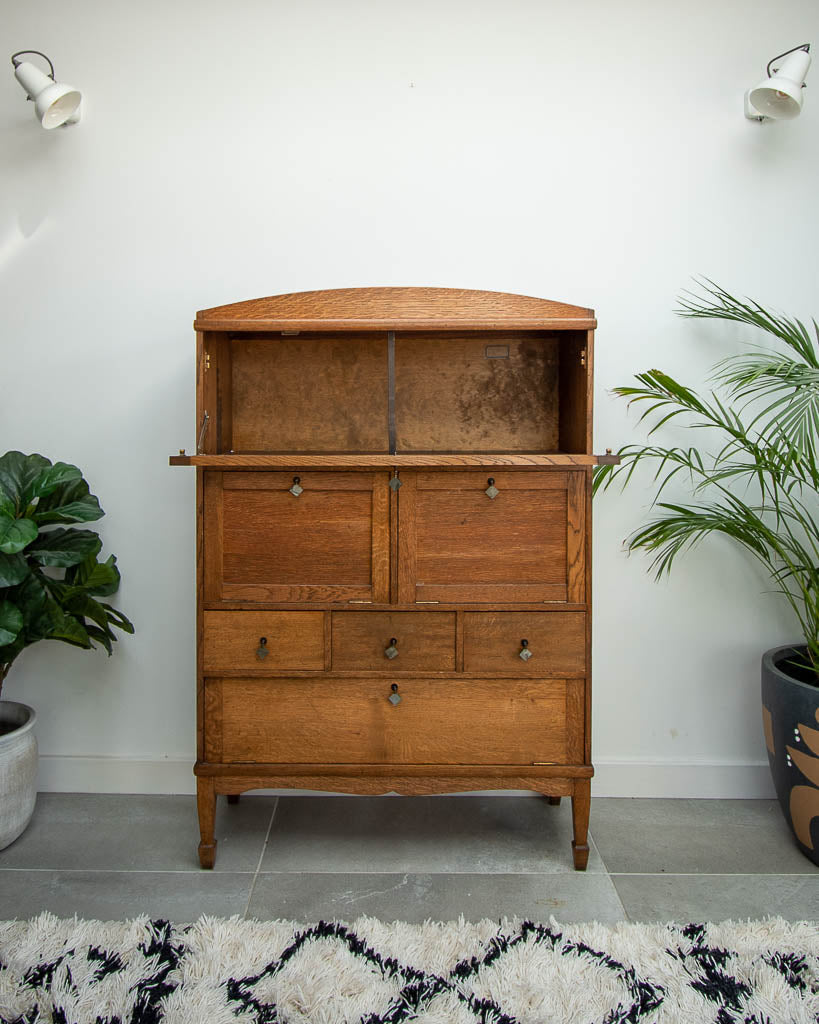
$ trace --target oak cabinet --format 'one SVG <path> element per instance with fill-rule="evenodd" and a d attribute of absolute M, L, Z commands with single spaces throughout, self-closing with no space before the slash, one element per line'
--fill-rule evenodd
<path fill-rule="evenodd" d="M 591 764 L 590 547 L 591 472 L 598 460 L 591 448 L 593 311 L 525 296 L 443 289 L 375 288 L 282 295 L 203 310 L 197 314 L 197 451 L 172 457 L 172 464 L 197 466 L 198 596 L 197 782 L 202 866 L 213 866 L 215 796 L 262 788 L 308 788 L 350 793 L 424 793 L 529 788 L 555 799 L 572 797 L 575 867 L 586 867 Z"/>

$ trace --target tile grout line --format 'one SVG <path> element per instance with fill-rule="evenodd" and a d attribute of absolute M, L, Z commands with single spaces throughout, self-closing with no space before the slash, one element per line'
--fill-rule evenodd
<path fill-rule="evenodd" d="M 254 874 L 249 889 L 248 896 L 244 910 L 242 914 L 242 919 L 246 919 L 249 908 L 255 888 L 256 883 L 264 857 L 280 800 L 280 797 L 276 797 L 273 809 Z"/>
<path fill-rule="evenodd" d="M 603 873 L 607 879 L 609 883 L 622 912 L 624 920 L 631 921 L 631 917 L 626 909 L 625 905 L 612 876 L 612 872 L 609 870 L 601 849 L 594 839 L 593 831 L 589 828 L 588 835 L 588 842 L 596 851 L 603 869 Z"/>

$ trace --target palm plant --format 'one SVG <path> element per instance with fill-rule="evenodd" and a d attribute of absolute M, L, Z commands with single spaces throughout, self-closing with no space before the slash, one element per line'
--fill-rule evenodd
<path fill-rule="evenodd" d="M 738 299 L 710 281 L 702 283 L 701 294 L 685 293 L 677 312 L 684 317 L 726 320 L 757 327 L 776 340 L 774 347 L 757 345 L 722 360 L 713 367 L 708 395 L 702 396 L 658 369 L 636 375 L 637 386 L 615 388 L 615 393 L 641 409 L 640 420 L 650 425 L 648 439 L 672 420 L 701 431 L 710 448 L 630 444 L 619 450 L 620 464 L 600 466 L 595 475 L 595 494 L 617 482 L 626 486 L 640 465 L 653 471 L 653 517 L 626 540 L 629 551 L 641 549 L 653 555 L 651 567 L 658 579 L 669 572 L 677 556 L 711 534 L 722 534 L 738 542 L 761 563 L 798 618 L 804 638 L 807 679 L 819 687 L 819 529 L 817 522 L 819 488 L 819 326 L 814 319 L 810 330 L 801 321 L 770 312 L 754 301 Z M 691 487 L 691 500 L 682 503 L 662 498 L 672 481 Z"/>

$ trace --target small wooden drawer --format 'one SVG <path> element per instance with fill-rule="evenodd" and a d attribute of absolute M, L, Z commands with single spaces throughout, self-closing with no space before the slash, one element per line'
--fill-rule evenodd
<path fill-rule="evenodd" d="M 441 679 L 318 679 L 314 677 L 261 679 L 257 678 L 206 679 L 205 755 L 210 762 L 252 762 L 272 764 L 426 764 L 431 765 L 490 764 L 581 763 L 583 758 L 583 682 L 579 680 L 513 680 L 501 686 L 489 680 Z"/>
<path fill-rule="evenodd" d="M 227 672 L 317 670 L 324 670 L 324 612 L 274 611 L 204 611 L 203 666 L 205 674 L 221 674 Z"/>
<path fill-rule="evenodd" d="M 455 671 L 455 614 L 444 612 L 337 612 L 332 616 L 332 670 L 337 671 L 400 673 L 411 672 Z"/>
<path fill-rule="evenodd" d="M 519 677 L 582 677 L 586 675 L 586 618 L 584 612 L 538 612 L 528 613 L 506 612 L 479 612 L 464 614 L 464 671 L 472 673 Z M 521 654 L 528 651 L 531 656 L 522 658 Z"/>

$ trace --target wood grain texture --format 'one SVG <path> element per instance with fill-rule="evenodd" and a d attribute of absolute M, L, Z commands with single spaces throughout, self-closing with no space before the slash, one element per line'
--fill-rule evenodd
<path fill-rule="evenodd" d="M 574 783 L 572 798 L 572 809 L 574 837 L 572 843 L 574 866 L 576 870 L 586 870 L 589 854 L 588 835 L 588 829 L 590 809 L 590 784 L 588 779 L 577 779 Z"/>
<path fill-rule="evenodd" d="M 493 499 L 485 494 L 490 477 L 476 472 L 459 474 L 418 473 L 414 507 L 414 584 L 416 600 L 427 599 L 493 602 L 508 597 L 510 588 L 518 588 L 520 600 L 567 600 L 567 553 L 566 548 L 567 474 L 554 471 L 537 474 L 498 474 L 491 477 L 500 493 Z"/>
<path fill-rule="evenodd" d="M 231 777 L 237 779 L 260 778 L 263 773 L 285 778 L 298 778 L 309 772 L 312 778 L 369 776 L 375 779 L 388 779 L 398 774 L 406 778 L 421 778 L 434 774 L 439 777 L 445 775 L 454 779 L 467 780 L 478 771 L 508 779 L 512 777 L 529 779 L 529 785 L 520 788 L 538 789 L 537 781 L 543 779 L 590 779 L 594 773 L 592 766 L 583 764 L 493 765 L 463 764 L 450 764 L 442 767 L 425 764 L 400 765 L 348 763 L 342 764 L 261 762 L 224 764 L 199 762 L 194 767 L 194 775 L 218 778 Z"/>
<path fill-rule="evenodd" d="M 264 340 L 232 340 L 233 433 L 229 448 L 237 452 L 323 452 L 388 452 L 387 407 L 387 341 L 385 332 L 374 334 L 334 334 L 287 337 L 275 334 Z"/>
<path fill-rule="evenodd" d="M 574 784 L 568 779 L 540 775 L 532 776 L 513 774 L 516 768 L 494 767 L 489 774 L 485 766 L 470 767 L 468 776 L 453 775 L 449 769 L 444 772 L 427 767 L 425 775 L 404 775 L 401 768 L 391 767 L 388 774 L 379 775 L 367 774 L 357 765 L 355 775 L 317 775 L 301 770 L 299 774 L 277 774 L 275 769 L 265 770 L 264 774 L 206 776 L 213 782 L 216 793 L 223 794 L 261 789 L 297 789 L 332 792 L 351 795 L 382 795 L 392 793 L 403 795 L 422 795 L 485 791 L 495 789 L 528 790 L 560 796 L 571 796 Z"/>
<path fill-rule="evenodd" d="M 488 612 L 464 612 L 464 670 L 471 673 L 483 673 L 489 676 L 520 678 L 543 678 L 547 677 L 582 678 L 586 673 L 586 645 L 585 614 L 576 612 Z M 524 638 L 532 656 L 527 662 L 520 658 Z"/>
<path fill-rule="evenodd" d="M 385 330 L 522 329 L 589 330 L 596 326 L 593 309 L 527 296 L 496 292 L 445 288 L 409 287 L 339 289 L 283 294 L 213 307 L 198 311 L 194 326 L 198 330 L 255 331 L 261 330 L 348 331 L 380 329 Z"/>
<path fill-rule="evenodd" d="M 241 679 L 207 680 L 206 687 L 217 685 L 222 687 L 222 757 L 229 762 L 279 761 L 303 764 L 307 756 L 325 763 L 439 764 L 480 763 L 530 764 L 534 761 L 567 763 L 566 708 L 566 684 L 565 680 L 506 681 L 502 689 L 490 680 L 451 680 L 446 683 L 421 679 L 395 679 L 402 701 L 395 707 L 388 701 L 393 680 L 336 680 L 332 685 L 321 679 L 303 677 L 296 679 Z"/>
<path fill-rule="evenodd" d="M 206 497 L 206 565 L 213 567 L 207 575 L 206 600 L 235 599 L 259 601 L 305 601 L 389 600 L 389 517 L 388 474 L 344 473 L 311 474 L 285 473 L 254 474 L 238 472 L 221 474 L 222 480 L 209 488 Z M 304 490 L 297 498 L 290 490 L 297 475 Z"/>
<path fill-rule="evenodd" d="M 455 671 L 455 614 L 451 612 L 332 612 L 333 626 L 333 671 L 376 671 L 391 675 L 408 672 Z M 392 659 L 386 658 L 385 651 L 394 637 L 398 654 Z"/>
<path fill-rule="evenodd" d="M 294 453 L 238 454 L 232 453 L 217 455 L 173 455 L 169 457 L 169 466 L 198 466 L 219 469 L 265 469 L 281 467 L 306 468 L 337 468 L 357 469 L 386 468 L 394 469 L 420 467 L 455 468 L 476 466 L 515 468 L 548 467 L 583 467 L 606 463 L 618 464 L 618 456 L 557 453 L 464 453 L 364 454 L 360 455 L 332 453 L 309 455 Z"/>
<path fill-rule="evenodd" d="M 566 473 L 568 482 L 566 524 L 567 597 L 568 601 L 575 603 L 583 602 L 585 598 L 586 544 L 586 474 L 579 472 Z"/>
<path fill-rule="evenodd" d="M 324 669 L 324 613 L 316 611 L 205 611 L 204 616 L 203 661 L 205 674 L 216 675 L 226 672 L 251 672 L 260 674 L 284 670 L 310 670 L 319 671 Z M 266 653 L 259 658 L 260 649 Z"/>
<path fill-rule="evenodd" d="M 558 416 L 558 343 L 556 335 L 537 332 L 472 332 L 443 336 L 437 332 L 396 335 L 396 402 L 397 452 L 473 452 L 558 451 L 560 447 Z M 508 351 L 506 358 L 487 357 L 487 352 Z"/>

